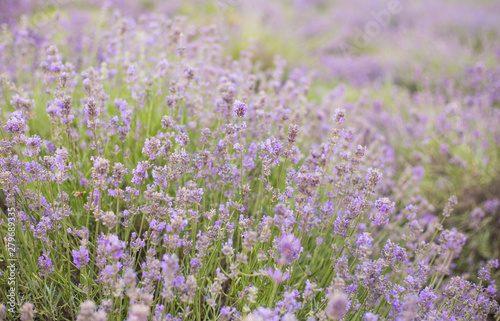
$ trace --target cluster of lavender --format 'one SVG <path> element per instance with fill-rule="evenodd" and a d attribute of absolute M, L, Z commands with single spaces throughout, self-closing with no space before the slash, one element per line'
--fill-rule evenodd
<path fill-rule="evenodd" d="M 458 82 L 448 79 L 436 85 L 431 85 L 428 78 L 420 74 L 415 76 L 414 81 L 420 89 L 412 94 L 399 90 L 394 90 L 387 94 L 390 99 L 383 100 L 369 92 L 364 93 L 355 101 L 350 103 L 345 96 L 344 89 L 336 89 L 344 94 L 333 102 L 343 104 L 350 114 L 354 115 L 356 126 L 367 136 L 382 135 L 392 152 L 391 158 L 398 164 L 394 168 L 393 177 L 400 181 L 387 187 L 386 192 L 394 195 L 394 186 L 401 186 L 407 200 L 411 199 L 409 188 L 414 196 L 422 195 L 431 199 L 434 205 L 445 204 L 450 194 L 456 194 L 461 201 L 458 207 L 458 214 L 448 220 L 446 226 L 456 226 L 471 239 L 467 244 L 467 257 L 460 262 L 460 269 L 471 273 L 482 260 L 499 255 L 498 241 L 494 231 L 500 227 L 500 203 L 499 196 L 500 186 L 497 178 L 500 174 L 500 127 L 500 112 L 498 108 L 500 90 L 499 55 L 496 55 L 494 67 L 486 68 L 482 63 L 466 69 L 467 80 Z M 414 175 L 412 181 L 405 179 L 412 171 Z M 429 208 L 430 213 L 435 213 L 436 209 Z M 399 151 L 399 155 L 394 154 L 395 149 Z"/>
<path fill-rule="evenodd" d="M 195 27 L 188 19 L 149 14 L 133 19 L 104 9 L 95 15 L 47 17 L 34 27 L 26 16 L 13 27 L 3 26 L 0 33 L 0 98 L 1 102 L 0 179 L 4 207 L 15 211 L 16 276 L 18 301 L 26 303 L 12 313 L 1 290 L 0 319 L 43 320 L 268 320 L 483 320 L 489 315 L 500 318 L 492 272 L 498 268 L 498 260 L 488 260 L 478 272 L 478 284 L 453 273 L 454 262 L 467 242 L 464 233 L 443 226 L 459 200 L 452 195 L 438 217 L 429 214 L 431 206 L 418 192 L 418 183 L 424 174 L 419 166 L 395 175 L 393 149 L 389 148 L 386 136 L 370 132 L 371 127 L 351 128 L 356 122 L 355 109 L 341 100 L 344 92 L 338 88 L 318 104 L 308 99 L 313 78 L 307 70 L 287 66 L 286 61 L 276 56 L 272 68 L 264 68 L 255 57 L 258 48 L 251 47 L 234 57 L 228 56 L 222 32 L 213 27 Z M 6 255 L 0 263 L 0 286 L 7 287 Z M 7 218 L 2 215 L 0 231 L 7 231 Z M 2 253 L 8 253 L 5 242 L 1 242 Z"/>

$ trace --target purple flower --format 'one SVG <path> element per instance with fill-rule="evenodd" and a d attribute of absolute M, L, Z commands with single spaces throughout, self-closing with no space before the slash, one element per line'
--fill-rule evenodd
<path fill-rule="evenodd" d="M 485 210 L 484 212 L 481 208 L 475 207 L 477 208 L 474 208 L 470 215 L 470 225 L 473 227 L 478 227 L 481 223 L 483 219 L 486 215 Z"/>
<path fill-rule="evenodd" d="M 334 320 L 338 320 L 343 318 L 348 304 L 348 296 L 344 293 L 339 291 L 335 291 L 330 297 L 326 309 L 326 313 L 327 317 Z"/>
<path fill-rule="evenodd" d="M 273 310 L 269 308 L 265 307 L 258 307 L 257 309 L 250 314 L 247 318 L 249 320 L 260 320 L 275 321 L 279 321 L 280 319 L 277 309 Z"/>
<path fill-rule="evenodd" d="M 381 182 L 382 175 L 378 169 L 370 168 L 368 168 L 367 173 L 365 180 L 365 187 L 369 189 L 373 189 L 376 186 Z"/>
<path fill-rule="evenodd" d="M 439 239 L 440 249 L 443 252 L 454 252 L 456 256 L 460 253 L 464 245 L 465 245 L 466 239 L 465 235 L 459 232 L 458 232 L 456 228 L 452 228 L 451 230 L 444 230 L 441 235 Z"/>
<path fill-rule="evenodd" d="M 155 310 L 155 317 L 152 319 L 158 320 L 162 320 L 162 317 L 165 306 L 161 304 L 157 304 Z"/>
<path fill-rule="evenodd" d="M 373 239 L 370 234 L 366 232 L 359 235 L 357 241 L 356 240 L 355 254 L 357 257 L 362 258 L 369 256 L 371 253 L 371 246 L 372 248 Z"/>
<path fill-rule="evenodd" d="M 420 292 L 419 297 L 419 304 L 424 307 L 428 309 L 432 308 L 435 300 L 436 300 L 436 296 L 430 287 L 426 287 Z"/>
<path fill-rule="evenodd" d="M 288 272 L 283 273 L 282 271 L 278 269 L 274 270 L 270 267 L 266 270 L 266 273 L 273 281 L 277 283 L 281 283 L 287 280 L 290 276 Z"/>
<path fill-rule="evenodd" d="M 481 267 L 478 272 L 478 279 L 483 280 L 489 280 L 490 278 L 490 271 L 489 267 Z"/>
<path fill-rule="evenodd" d="M 457 197 L 453 195 L 448 199 L 448 201 L 443 211 L 443 216 L 448 217 L 450 216 L 454 208 L 454 207 L 458 202 Z"/>
<path fill-rule="evenodd" d="M 379 317 L 379 316 L 370 312 L 369 312 L 365 313 L 365 314 L 363 318 L 363 321 L 378 321 Z"/>
<path fill-rule="evenodd" d="M 190 142 L 189 136 L 186 132 L 182 132 L 177 135 L 176 134 L 175 141 L 181 146 L 185 146 L 189 144 Z"/>
<path fill-rule="evenodd" d="M 296 300 L 300 297 L 300 293 L 298 290 L 294 289 L 283 294 L 283 300 L 280 300 L 276 305 L 279 309 L 280 311 L 284 311 L 287 313 L 293 313 L 299 310 L 302 306 L 302 304 L 298 301 Z"/>
<path fill-rule="evenodd" d="M 74 250 L 72 250 L 73 257 L 73 261 L 77 268 L 81 268 L 82 266 L 86 266 L 90 260 L 89 257 L 89 253 L 87 249 L 83 246 L 80 246 L 78 251 Z"/>
<path fill-rule="evenodd" d="M 43 255 L 38 258 L 39 260 L 38 266 L 40 267 L 39 275 L 42 276 L 48 276 L 54 269 L 52 266 L 52 262 L 50 258 L 49 259 L 50 252 L 44 252 Z"/>
<path fill-rule="evenodd" d="M 115 98 L 114 103 L 119 110 L 123 125 L 127 127 L 128 130 L 130 130 L 129 124 L 130 125 L 131 123 L 132 111 L 133 110 L 129 108 L 127 101 L 123 99 L 116 99 Z"/>
<path fill-rule="evenodd" d="M 288 139 L 288 143 L 289 145 L 293 145 L 296 141 L 299 129 L 299 126 L 296 124 L 290 124 L 289 126 Z"/>
<path fill-rule="evenodd" d="M 337 108 L 334 113 L 333 120 L 334 118 L 334 121 L 341 125 L 342 124 L 344 123 L 346 115 L 345 112 L 345 110 L 341 108 Z"/>
<path fill-rule="evenodd" d="M 26 122 L 24 113 L 21 111 L 14 111 L 11 115 L 11 116 L 7 121 L 3 128 L 8 134 L 22 134 L 28 131 L 30 129 L 29 128 Z"/>
<path fill-rule="evenodd" d="M 448 145 L 443 143 L 443 144 L 440 145 L 440 153 L 443 155 L 449 155 L 449 147 Z"/>
<path fill-rule="evenodd" d="M 33 99 L 25 98 L 19 95 L 20 94 L 15 94 L 12 98 L 10 102 L 10 103 L 15 110 L 19 110 L 25 112 L 23 113 L 28 113 L 34 109 L 35 107 L 35 102 Z"/>
<path fill-rule="evenodd" d="M 495 213 L 496 211 L 500 206 L 500 200 L 496 199 L 488 199 L 484 204 L 484 209 L 490 213 Z"/>
<path fill-rule="evenodd" d="M 125 247 L 125 242 L 119 240 L 118 236 L 114 235 L 112 235 L 106 240 L 105 245 L 105 249 L 108 254 L 112 256 L 115 260 L 119 260 L 123 255 L 123 250 Z"/>
<path fill-rule="evenodd" d="M 417 166 L 413 167 L 413 173 L 416 179 L 419 180 L 423 178 L 424 178 L 425 174 L 425 169 L 421 166 Z"/>
<path fill-rule="evenodd" d="M 394 265 L 396 261 L 403 262 L 405 262 L 407 257 L 406 250 L 398 245 L 394 243 L 389 239 L 384 247 L 381 252 L 382 257 L 388 261 L 389 261 Z"/>
<path fill-rule="evenodd" d="M 153 160 L 157 157 L 161 147 L 161 141 L 157 138 L 154 137 L 146 139 L 142 152 L 146 155 L 149 156 L 149 160 Z"/>
<path fill-rule="evenodd" d="M 375 202 L 375 206 L 378 211 L 374 213 L 371 213 L 370 218 L 371 219 L 374 225 L 378 226 L 379 225 L 386 224 L 390 221 L 389 220 L 388 216 L 394 211 L 395 204 L 393 201 L 392 204 L 388 198 L 381 198 L 376 201 Z"/>
<path fill-rule="evenodd" d="M 193 258 L 190 263 L 191 270 L 189 271 L 193 274 L 197 274 L 195 273 L 201 268 L 202 264 L 202 262 L 197 258 Z"/>
<path fill-rule="evenodd" d="M 487 261 L 487 265 L 490 269 L 493 268 L 495 269 L 499 267 L 499 263 L 498 259 L 491 259 Z"/>
<path fill-rule="evenodd" d="M 231 320 L 231 316 L 237 313 L 237 312 L 236 308 L 233 308 L 226 306 L 222 308 L 221 308 L 220 312 L 221 316 L 219 319 L 220 321 L 224 321 Z"/>
<path fill-rule="evenodd" d="M 132 179 L 132 183 L 136 184 L 134 185 L 139 185 L 146 178 L 148 178 L 148 174 L 147 169 L 149 167 L 149 163 L 146 161 L 142 161 L 144 162 L 139 162 L 136 169 L 132 170 L 132 174 L 134 175 Z"/>
<path fill-rule="evenodd" d="M 173 283 L 176 277 L 178 269 L 179 269 L 179 260 L 176 254 L 172 254 L 170 255 L 164 254 L 163 256 L 163 260 L 161 261 L 160 266 L 162 270 L 162 276 L 165 281 L 168 281 Z"/>
<path fill-rule="evenodd" d="M 276 248 L 278 256 L 276 259 L 277 263 L 282 265 L 291 264 L 294 260 L 299 258 L 299 254 L 303 251 L 300 243 L 300 239 L 296 238 L 294 234 L 286 234 L 288 235 L 283 235 L 280 239 L 277 244 L 277 248 Z"/>
<path fill-rule="evenodd" d="M 26 141 L 27 149 L 25 155 L 29 157 L 34 157 L 38 155 L 40 151 L 40 146 L 41 146 L 43 142 L 39 135 L 34 135 L 26 139 Z"/>
<path fill-rule="evenodd" d="M 248 109 L 246 104 L 238 100 L 237 99 L 234 103 L 234 105 L 233 109 L 236 117 L 243 118 L 245 115 Z"/>
<path fill-rule="evenodd" d="M 98 118 L 100 114 L 100 109 L 97 102 L 92 97 L 86 102 L 85 107 L 85 115 L 87 120 L 87 124 L 88 128 L 95 129 L 99 124 L 99 120 Z"/>

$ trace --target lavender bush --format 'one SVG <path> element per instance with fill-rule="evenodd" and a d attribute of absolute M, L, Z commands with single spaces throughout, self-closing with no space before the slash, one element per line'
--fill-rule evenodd
<path fill-rule="evenodd" d="M 277 56 L 263 63 L 258 43 L 235 53 L 226 30 L 192 21 L 188 17 L 146 13 L 134 18 L 107 7 L 92 11 L 48 11 L 39 19 L 25 15 L 11 25 L 3 25 L 0 33 L 1 173 L 2 199 L 0 277 L 0 320 L 366 320 L 500 320 L 494 274 L 499 262 L 493 255 L 471 277 L 453 271 L 467 242 L 466 233 L 448 225 L 461 201 L 445 188 L 446 201 L 433 206 L 423 194 L 432 179 L 449 177 L 433 171 L 440 162 L 450 162 L 459 170 L 476 163 L 480 173 L 495 173 L 498 141 L 496 89 L 483 89 L 499 79 L 493 68 L 471 71 L 479 81 L 432 87 L 418 78 L 418 94 L 402 89 L 388 90 L 383 101 L 374 92 L 358 94 L 341 85 L 323 94 L 312 71 Z M 500 205 L 494 198 L 476 204 L 471 225 L 479 230 Z M 486 121 L 487 127 L 473 131 Z M 445 160 L 431 158 L 440 154 Z"/>

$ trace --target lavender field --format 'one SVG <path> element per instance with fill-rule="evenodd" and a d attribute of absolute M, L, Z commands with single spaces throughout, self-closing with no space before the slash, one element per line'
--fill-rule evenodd
<path fill-rule="evenodd" d="M 0 320 L 155 321 L 213 320 L 228 321 L 323 321 L 500 320 L 500 264 L 500 2 L 493 0 L 189 0 L 0 0 Z"/>

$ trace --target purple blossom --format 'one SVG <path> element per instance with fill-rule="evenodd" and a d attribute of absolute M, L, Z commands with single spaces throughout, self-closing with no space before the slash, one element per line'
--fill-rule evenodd
<path fill-rule="evenodd" d="M 25 155 L 29 157 L 34 157 L 38 155 L 40 151 L 40 146 L 42 146 L 43 142 L 39 135 L 34 135 L 28 138 L 27 137 L 26 143 L 27 149 Z"/>
<path fill-rule="evenodd" d="M 288 234 L 286 235 L 282 235 L 277 244 L 276 248 L 278 256 L 276 259 L 277 263 L 280 264 L 285 265 L 293 263 L 293 261 L 299 258 L 299 254 L 303 251 L 300 243 L 300 239 L 296 238 L 294 234 Z"/>
<path fill-rule="evenodd" d="M 28 131 L 29 131 L 29 126 L 27 125 L 26 118 L 23 112 L 21 111 L 14 111 L 9 118 L 3 128 L 8 134 L 22 134 Z"/>
<path fill-rule="evenodd" d="M 15 110 L 19 110 L 27 114 L 32 111 L 35 107 L 35 102 L 33 99 L 25 98 L 19 95 L 20 94 L 17 94 L 13 95 L 11 100 L 10 103 Z"/>
<path fill-rule="evenodd" d="M 357 240 L 355 244 L 356 245 L 355 250 L 355 255 L 360 258 L 364 258 L 370 255 L 371 253 L 371 249 L 373 241 L 373 239 L 370 234 L 366 232 L 359 235 Z"/>
<path fill-rule="evenodd" d="M 420 292 L 419 297 L 419 304 L 425 308 L 428 309 L 432 308 L 437 297 L 434 293 L 432 289 L 430 287 L 426 287 Z"/>
<path fill-rule="evenodd" d="M 78 251 L 74 250 L 72 250 L 73 258 L 73 263 L 77 266 L 75 267 L 80 268 L 87 265 L 90 261 L 89 257 L 89 253 L 87 249 L 83 246 L 80 246 Z"/>
<path fill-rule="evenodd" d="M 363 321 L 377 321 L 379 320 L 379 316 L 371 312 L 367 312 L 367 314 L 366 312 L 363 318 Z"/>
<path fill-rule="evenodd" d="M 481 267 L 478 272 L 478 279 L 483 280 L 489 280 L 490 278 L 490 271 L 489 267 Z"/>
<path fill-rule="evenodd" d="M 439 239 L 440 249 L 443 252 L 453 252 L 457 256 L 461 251 L 466 242 L 466 238 L 464 234 L 458 232 L 456 228 L 452 228 L 451 230 L 444 230 L 441 234 Z"/>
<path fill-rule="evenodd" d="M 500 206 L 500 200 L 496 199 L 488 199 L 484 204 L 484 209 L 490 213 L 495 213 Z"/>
<path fill-rule="evenodd" d="M 154 160 L 158 155 L 160 151 L 161 147 L 161 141 L 157 138 L 152 137 L 154 138 L 147 139 L 142 150 L 142 153 L 148 156 L 150 160 Z"/>
<path fill-rule="evenodd" d="M 387 224 L 389 221 L 389 217 L 392 213 L 394 211 L 395 203 L 390 201 L 388 198 L 381 198 L 376 201 L 375 202 L 375 207 L 378 211 L 375 212 L 370 214 L 370 219 L 373 223 L 376 226 L 384 224 Z"/>
<path fill-rule="evenodd" d="M 126 246 L 125 242 L 119 240 L 118 236 L 114 235 L 110 235 L 104 242 L 106 252 L 109 255 L 115 260 L 119 260 L 123 255 L 123 250 L 124 250 Z"/>
<path fill-rule="evenodd" d="M 248 316 L 250 316 L 249 320 L 264 320 L 275 321 L 279 321 L 280 319 L 278 312 L 278 310 L 274 310 L 269 308 L 263 307 L 259 307 Z"/>
<path fill-rule="evenodd" d="M 500 266 L 499 264 L 499 260 L 497 259 L 491 259 L 487 261 L 487 266 L 492 269 L 496 269 Z"/>
<path fill-rule="evenodd" d="M 132 170 L 132 174 L 134 175 L 132 179 L 132 183 L 136 185 L 140 185 L 146 177 L 147 178 L 148 178 L 148 174 L 147 170 L 150 164 L 146 161 L 143 162 L 139 162 L 137 165 L 136 169 Z"/>
<path fill-rule="evenodd" d="M 328 299 L 326 310 L 326 314 L 328 318 L 335 320 L 339 320 L 343 318 L 345 314 L 348 303 L 348 298 L 346 294 L 342 292 L 335 291 Z"/>
<path fill-rule="evenodd" d="M 44 252 L 43 255 L 38 258 L 39 262 L 38 261 L 38 265 L 40 268 L 39 275 L 42 276 L 48 276 L 50 273 L 54 271 L 54 269 L 52 265 L 52 261 L 50 257 L 49 258 L 50 252 Z"/>
<path fill-rule="evenodd" d="M 283 273 L 280 269 L 272 269 L 270 266 L 266 271 L 266 273 L 273 281 L 277 283 L 281 283 L 287 280 L 290 276 L 291 275 L 287 272 Z"/>
<path fill-rule="evenodd" d="M 234 113 L 236 117 L 243 118 L 247 112 L 248 109 L 246 104 L 238 100 L 237 99 L 234 103 L 234 108 L 233 106 Z"/>
<path fill-rule="evenodd" d="M 417 166 L 413 167 L 413 173 L 416 179 L 419 180 L 423 178 L 424 178 L 425 174 L 425 169 L 421 166 Z"/>
<path fill-rule="evenodd" d="M 381 252 L 382 257 L 387 260 L 391 262 L 392 265 L 394 265 L 396 261 L 403 263 L 406 261 L 407 254 L 405 249 L 394 243 L 389 239 L 386 244 L 383 248 Z"/>
<path fill-rule="evenodd" d="M 346 111 L 345 110 L 341 108 L 337 108 L 334 113 L 333 120 L 339 124 L 341 125 L 344 123 L 346 115 Z"/>
<path fill-rule="evenodd" d="M 100 109 L 97 102 L 96 101 L 92 96 L 85 104 L 85 110 L 84 108 L 86 119 L 87 117 L 87 124 L 88 128 L 94 129 L 99 126 L 99 121 L 98 117 L 100 116 Z"/>

